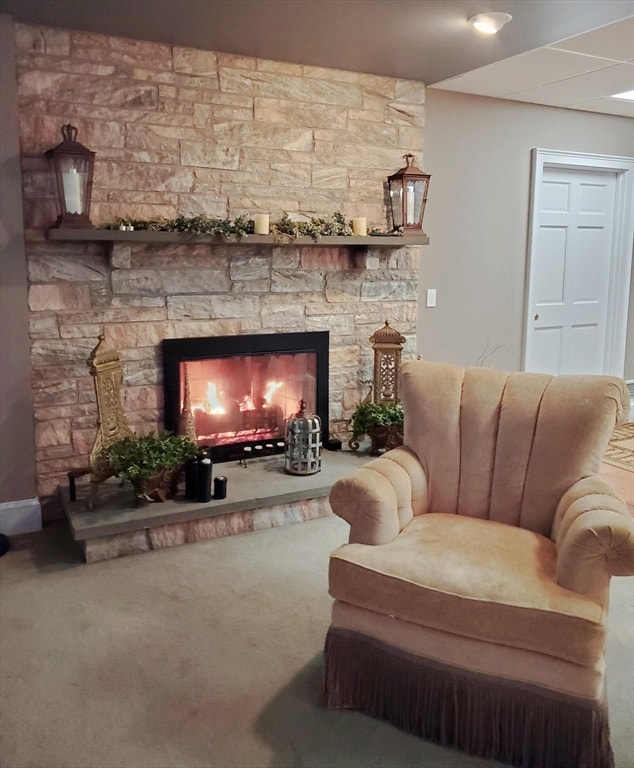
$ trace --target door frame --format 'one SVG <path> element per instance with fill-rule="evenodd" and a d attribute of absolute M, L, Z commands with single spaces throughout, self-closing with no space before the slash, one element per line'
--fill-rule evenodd
<path fill-rule="evenodd" d="M 616 173 L 615 204 L 612 249 L 609 280 L 605 346 L 603 365 L 603 373 L 620 376 L 624 375 L 630 283 L 632 268 L 632 251 L 634 232 L 634 158 L 536 148 L 531 149 L 531 181 L 528 238 L 525 284 L 525 304 L 522 361 L 522 370 L 526 370 L 527 337 L 532 328 L 531 321 L 532 289 L 531 278 L 534 251 L 537 241 L 538 219 L 534 212 L 540 210 L 539 196 L 545 168 L 554 168 L 603 172 L 607 171 Z"/>

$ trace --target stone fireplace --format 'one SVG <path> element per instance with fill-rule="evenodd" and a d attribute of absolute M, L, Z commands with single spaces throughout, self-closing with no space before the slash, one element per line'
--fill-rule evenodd
<path fill-rule="evenodd" d="M 297 218 L 341 212 L 347 217 L 366 216 L 369 227 L 385 228 L 384 181 L 411 151 L 422 165 L 425 85 L 420 83 L 47 27 L 15 24 L 15 39 L 24 219 L 38 495 L 52 516 L 58 487 L 65 484 L 67 471 L 85 467 L 95 434 L 96 412 L 93 383 L 85 362 L 101 334 L 119 351 L 124 369 L 122 403 L 131 427 L 140 434 L 164 425 L 163 340 L 296 333 L 329 333 L 329 353 L 327 423 L 329 433 L 346 439 L 347 421 L 372 379 L 372 351 L 367 339 L 387 320 L 406 337 L 403 357 L 416 355 L 415 333 L 421 248 L 403 241 L 377 247 L 369 236 L 366 247 L 323 242 L 282 244 L 247 238 L 243 242 L 221 243 L 194 237 L 151 238 L 149 232 L 109 233 L 99 228 L 119 217 L 142 220 L 201 214 L 231 218 L 263 212 L 276 219 L 285 213 Z M 91 220 L 96 226 L 93 237 L 53 239 L 48 231 L 56 216 L 45 151 L 58 142 L 60 126 L 70 121 L 78 128 L 80 141 L 96 153 Z"/>
<path fill-rule="evenodd" d="M 185 363 L 208 359 L 207 339 L 218 343 L 214 354 L 248 350 L 273 354 L 272 371 L 280 364 L 279 354 L 321 354 L 311 364 L 305 359 L 300 370 L 324 383 L 315 390 L 316 411 L 322 411 L 324 432 L 348 441 L 347 418 L 366 393 L 373 372 L 373 350 L 368 338 L 388 319 L 406 335 L 405 355 L 413 356 L 420 247 L 399 242 L 392 246 L 364 247 L 305 245 L 237 244 L 144 242 L 144 233 L 130 233 L 129 240 L 84 241 L 46 240 L 37 247 L 31 261 L 64 268 L 86 282 L 63 280 L 69 305 L 56 311 L 56 321 L 69 324 L 62 340 L 36 339 L 33 345 L 40 410 L 52 422 L 41 428 L 41 451 L 58 457 L 41 461 L 41 482 L 65 488 L 68 470 L 85 466 L 95 433 L 96 412 L 92 384 L 85 361 L 102 331 L 108 344 L 118 349 L 123 365 L 122 404 L 131 427 L 139 434 L 173 425 L 184 399 L 180 378 L 173 373 Z M 326 515 L 329 483 L 367 458 L 349 451 L 337 453 L 344 461 L 333 464 L 335 454 L 325 451 L 323 470 L 309 480 L 282 474 L 276 464 L 241 469 L 232 455 L 219 471 L 229 477 L 230 490 L 226 501 L 203 505 L 182 503 L 156 504 L 140 512 L 120 506 L 120 492 L 110 486 L 99 490 L 96 515 L 83 509 L 82 488 L 72 512 L 66 503 L 72 531 L 88 562 Z M 82 293 L 96 298 L 90 311 L 76 307 Z M 96 336 L 74 336 L 79 328 Z M 270 498 L 262 489 L 273 481 Z M 201 377 L 207 389 L 207 372 Z M 53 406 L 53 399 L 67 400 Z"/>
<path fill-rule="evenodd" d="M 173 425 L 173 415 L 165 417 L 163 340 L 212 338 L 235 338 L 237 346 L 243 336 L 293 333 L 328 333 L 329 343 L 327 426 L 330 433 L 347 440 L 347 420 L 355 406 L 364 397 L 372 377 L 373 357 L 369 336 L 387 320 L 407 337 L 403 356 L 415 355 L 414 337 L 420 246 L 357 249 L 346 247 L 251 245 L 247 241 L 231 245 L 129 242 L 82 242 L 45 240 L 29 245 L 29 263 L 32 276 L 48 276 L 47 282 L 33 283 L 29 292 L 32 315 L 32 357 L 36 407 L 39 480 L 43 494 L 54 494 L 69 470 L 84 467 L 95 436 L 96 412 L 92 380 L 85 362 L 103 331 L 107 343 L 118 350 L 123 364 L 122 405 L 132 429 L 139 434 Z"/>

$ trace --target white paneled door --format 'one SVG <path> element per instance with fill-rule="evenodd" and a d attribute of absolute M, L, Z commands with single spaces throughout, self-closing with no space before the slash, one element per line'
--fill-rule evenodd
<path fill-rule="evenodd" d="M 620 175 L 617 169 L 581 166 L 578 157 L 576 166 L 543 163 L 534 179 L 525 346 L 525 370 L 549 373 L 623 373 L 617 370 L 620 345 L 624 350 L 627 301 L 618 283 L 627 285 L 631 264 L 618 252 L 622 236 Z"/>

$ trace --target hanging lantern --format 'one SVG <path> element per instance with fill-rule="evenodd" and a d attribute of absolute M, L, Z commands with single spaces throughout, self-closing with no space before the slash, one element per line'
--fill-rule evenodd
<path fill-rule="evenodd" d="M 407 165 L 388 177 L 389 196 L 391 207 L 393 230 L 402 230 L 403 234 L 423 234 L 422 225 L 431 175 L 414 166 L 415 157 L 412 153 L 403 156 Z"/>
<path fill-rule="evenodd" d="M 77 228 L 89 228 L 93 227 L 89 218 L 95 153 L 88 149 L 76 140 L 77 128 L 68 123 L 60 128 L 64 141 L 46 152 L 55 178 L 55 191 L 58 216 L 55 226 L 62 228 L 70 227 Z"/>
<path fill-rule="evenodd" d="M 385 325 L 374 333 L 369 339 L 374 349 L 373 399 L 375 403 L 387 404 L 398 402 L 398 373 L 401 361 L 402 346 L 406 342 L 406 338 L 393 328 L 385 320 Z"/>
<path fill-rule="evenodd" d="M 299 404 L 299 411 L 287 420 L 286 438 L 285 471 L 290 474 L 299 475 L 308 475 L 318 473 L 321 469 L 321 421 L 318 415 L 305 415 L 305 401 L 301 400 Z"/>

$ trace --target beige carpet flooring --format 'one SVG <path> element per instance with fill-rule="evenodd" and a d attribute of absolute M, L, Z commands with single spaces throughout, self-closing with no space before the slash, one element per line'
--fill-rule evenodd
<path fill-rule="evenodd" d="M 322 644 L 329 620 L 330 599 L 326 593 L 328 553 L 346 539 L 347 525 L 335 517 L 89 565 L 84 565 L 63 524 L 52 525 L 42 532 L 15 540 L 12 550 L 0 560 L 0 765 L 4 768 L 472 768 L 495 765 L 432 745 L 358 713 L 325 711 L 320 702 Z M 618 768 L 634 767 L 633 578 L 613 579 L 610 629 L 607 656 L 613 746 Z"/>

